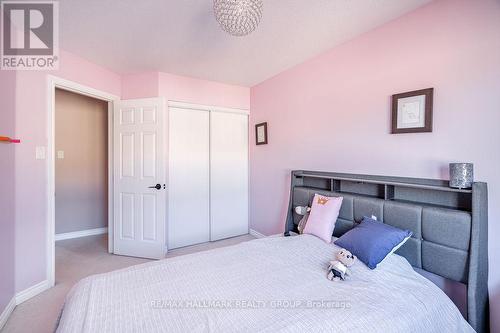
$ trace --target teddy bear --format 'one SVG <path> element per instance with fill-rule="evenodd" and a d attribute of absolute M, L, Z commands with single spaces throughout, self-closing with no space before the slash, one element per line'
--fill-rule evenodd
<path fill-rule="evenodd" d="M 349 275 L 349 268 L 353 265 L 357 258 L 352 253 L 345 249 L 342 249 L 336 253 L 336 260 L 332 260 L 329 265 L 328 270 L 327 278 L 332 281 L 345 280 L 346 276 Z"/>

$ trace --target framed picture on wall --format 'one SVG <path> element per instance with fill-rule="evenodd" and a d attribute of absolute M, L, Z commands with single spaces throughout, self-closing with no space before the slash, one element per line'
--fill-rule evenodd
<path fill-rule="evenodd" d="M 255 125 L 256 135 L 256 145 L 260 145 L 267 144 L 268 142 L 267 123 L 268 122 L 264 122 Z"/>
<path fill-rule="evenodd" d="M 392 95 L 392 134 L 407 133 L 432 132 L 433 100 L 433 88 L 431 88 L 413 91 Z"/>

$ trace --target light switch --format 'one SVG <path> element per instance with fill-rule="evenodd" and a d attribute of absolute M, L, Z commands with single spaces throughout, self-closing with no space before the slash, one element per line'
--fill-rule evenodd
<path fill-rule="evenodd" d="M 38 160 L 42 160 L 46 159 L 46 151 L 45 146 L 37 146 L 36 149 L 36 159 Z"/>
<path fill-rule="evenodd" d="M 60 159 L 64 159 L 64 151 L 62 150 L 58 150 L 57 153 L 57 158 Z"/>

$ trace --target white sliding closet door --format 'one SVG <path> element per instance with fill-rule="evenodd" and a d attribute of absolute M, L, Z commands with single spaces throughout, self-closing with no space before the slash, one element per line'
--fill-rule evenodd
<path fill-rule="evenodd" d="M 167 236 L 169 249 L 210 241 L 209 219 L 210 207 L 209 188 L 210 184 L 209 151 L 209 112 L 199 110 L 171 108 L 169 110 L 169 199 Z"/>
<path fill-rule="evenodd" d="M 210 123 L 210 213 L 210 240 L 213 241 L 248 233 L 248 116 L 243 114 L 220 112 L 211 112 Z"/>

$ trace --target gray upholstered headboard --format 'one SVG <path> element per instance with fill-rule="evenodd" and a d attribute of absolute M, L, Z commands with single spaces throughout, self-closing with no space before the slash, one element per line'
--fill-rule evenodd
<path fill-rule="evenodd" d="M 289 235 L 289 231 L 297 231 L 297 225 L 301 217 L 295 213 L 294 208 L 298 206 L 310 205 L 315 193 L 331 196 L 343 196 L 343 202 L 333 235 L 338 237 L 355 226 L 365 216 L 373 215 L 385 223 L 414 232 L 412 238 L 396 252 L 407 259 L 412 266 L 467 285 L 467 320 L 477 332 L 487 332 L 489 324 L 488 297 L 487 192 L 487 183 L 474 183 L 471 190 L 450 189 L 445 181 L 436 180 L 333 173 L 306 171 L 292 171 L 290 201 L 286 224 L 285 235 Z"/>

